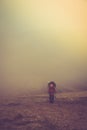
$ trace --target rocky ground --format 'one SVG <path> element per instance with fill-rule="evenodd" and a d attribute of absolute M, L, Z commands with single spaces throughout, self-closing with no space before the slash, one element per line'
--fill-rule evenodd
<path fill-rule="evenodd" d="M 54 104 L 50 104 L 47 96 L 23 96 L 25 97 L 21 97 L 6 99 L 1 99 L 0 104 L 0 130 L 87 130 L 87 98 L 86 96 L 82 97 L 73 97 L 71 98 L 67 96 L 60 96 L 60 98 L 57 97 Z"/>

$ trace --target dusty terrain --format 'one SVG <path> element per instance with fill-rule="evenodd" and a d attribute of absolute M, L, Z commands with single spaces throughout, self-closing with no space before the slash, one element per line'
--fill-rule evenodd
<path fill-rule="evenodd" d="M 28 96 L 24 96 L 5 98 L 0 98 L 0 130 L 87 130 L 87 92 L 77 92 L 75 93 L 67 93 L 57 94 L 55 99 L 55 103 L 54 104 L 50 104 L 48 101 L 48 96 L 46 95 Z"/>

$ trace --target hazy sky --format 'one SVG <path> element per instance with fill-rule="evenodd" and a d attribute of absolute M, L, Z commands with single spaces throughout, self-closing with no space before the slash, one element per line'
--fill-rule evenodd
<path fill-rule="evenodd" d="M 3 0 L 0 4 L 0 41 L 1 39 L 0 46 L 0 56 L 1 60 L 0 70 L 1 71 L 0 76 L 0 91 L 7 91 L 11 90 L 15 91 L 31 88 L 35 90 L 38 88 L 42 88 L 46 85 L 48 81 L 53 80 L 56 82 L 59 88 L 63 88 L 68 87 L 68 88 L 81 87 L 87 86 L 87 1 L 85 0 Z"/>

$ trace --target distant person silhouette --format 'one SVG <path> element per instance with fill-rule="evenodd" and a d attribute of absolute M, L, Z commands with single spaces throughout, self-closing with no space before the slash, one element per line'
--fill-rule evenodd
<path fill-rule="evenodd" d="M 48 89 L 49 97 L 49 101 L 50 103 L 54 103 L 54 95 L 56 91 L 56 83 L 54 81 L 50 81 L 48 84 Z"/>

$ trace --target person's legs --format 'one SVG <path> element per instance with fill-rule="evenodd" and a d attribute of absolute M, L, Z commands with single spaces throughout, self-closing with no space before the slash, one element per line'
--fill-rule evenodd
<path fill-rule="evenodd" d="M 49 93 L 49 101 L 51 104 L 51 95 Z"/>
<path fill-rule="evenodd" d="M 51 100 L 53 104 L 54 102 L 54 96 L 53 94 L 51 98 L 53 98 Z"/>
<path fill-rule="evenodd" d="M 54 94 L 50 94 L 49 97 L 50 104 L 51 103 L 55 102 L 54 101 Z"/>

